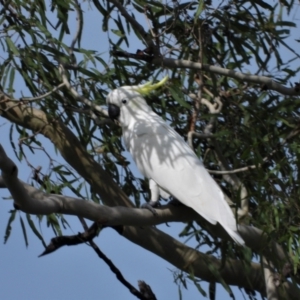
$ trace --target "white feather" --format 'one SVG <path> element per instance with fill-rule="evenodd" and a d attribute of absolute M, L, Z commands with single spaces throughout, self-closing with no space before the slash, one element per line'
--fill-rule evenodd
<path fill-rule="evenodd" d="M 189 146 L 176 131 L 172 128 L 159 116 L 153 112 L 140 95 L 129 87 L 124 87 L 113 91 L 108 95 L 107 102 L 116 105 L 120 107 L 120 115 L 119 120 L 122 125 L 124 141 L 127 149 L 131 154 L 138 168 L 144 176 L 152 180 L 166 193 L 170 194 L 184 204 L 192 208 L 210 223 L 215 224 L 219 222 L 236 243 L 243 245 L 244 241 L 237 232 L 237 226 L 235 218 L 232 211 L 226 201 L 220 188 L 209 174 L 202 163 Z M 129 102 L 122 104 L 121 100 L 126 98 Z"/>

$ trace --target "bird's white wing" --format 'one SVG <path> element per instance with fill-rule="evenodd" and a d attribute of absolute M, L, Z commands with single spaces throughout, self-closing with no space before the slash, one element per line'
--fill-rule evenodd
<path fill-rule="evenodd" d="M 184 204 L 192 208 L 211 223 L 216 224 L 218 221 L 238 244 L 243 244 L 244 242 L 237 232 L 235 218 L 230 208 L 226 202 L 223 193 L 205 169 L 203 165 L 190 148 L 177 133 L 152 111 L 140 93 L 146 94 L 155 89 L 166 81 L 166 78 L 159 83 L 154 85 L 148 83 L 144 85 L 131 87 L 127 86 L 111 91 L 107 97 L 107 102 L 109 106 L 109 113 L 112 118 L 117 119 L 121 123 L 125 145 L 132 155 L 140 171 L 147 177 L 157 184 L 161 188 L 160 192 L 164 191 L 172 195 Z M 158 190 L 154 183 L 152 187 L 153 192 L 157 195 Z"/>
<path fill-rule="evenodd" d="M 154 180 L 160 187 L 184 204 L 192 208 L 209 222 L 213 224 L 220 223 L 235 240 L 240 239 L 240 245 L 243 241 L 236 232 L 236 222 L 233 214 L 225 199 L 222 192 L 216 183 L 206 170 L 201 162 L 183 139 L 155 113 L 150 114 L 136 119 L 132 127 L 122 132 L 126 146 L 143 175 Z M 234 233 L 239 237 L 233 237 Z"/>

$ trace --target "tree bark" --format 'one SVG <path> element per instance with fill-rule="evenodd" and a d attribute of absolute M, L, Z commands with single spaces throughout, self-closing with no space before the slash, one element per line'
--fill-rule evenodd
<path fill-rule="evenodd" d="M 113 223 L 119 217 L 125 225 L 122 235 L 129 240 L 159 256 L 183 271 L 190 272 L 203 280 L 210 282 L 219 282 L 223 280 L 228 284 L 255 290 L 264 295 L 266 294 L 264 277 L 260 264 L 252 263 L 246 267 L 242 261 L 229 259 L 224 263 L 212 256 L 201 253 L 181 243 L 172 237 L 153 227 L 128 226 L 148 223 L 148 225 L 154 224 L 155 218 L 151 213 L 140 209 L 134 209 L 133 205 L 124 193 L 112 179 L 83 147 L 73 133 L 57 118 L 50 117 L 40 110 L 22 104 L 16 105 L 3 92 L 0 96 L 0 115 L 11 122 L 31 130 L 36 134 L 41 133 L 54 144 L 68 164 L 72 166 L 93 188 L 98 194 L 105 205 L 116 207 L 110 208 L 86 201 L 58 195 L 46 195 L 23 183 L 17 178 L 16 165 L 6 156 L 4 151 L 1 152 L 0 165 L 2 172 L 3 181 L 0 181 L 0 185 L 8 187 L 16 201 L 24 211 L 28 210 L 32 213 L 46 213 L 50 207 L 62 213 L 79 215 L 79 210 L 82 211 L 81 216 L 100 221 Z M 185 210 L 167 207 L 159 211 L 158 219 L 162 222 L 173 221 L 186 221 L 191 210 L 187 208 Z M 243 226 L 240 231 L 248 246 L 258 247 L 258 241 L 252 242 L 258 237 L 264 237 L 259 231 Z M 285 281 L 282 285 L 292 299 L 300 299 L 300 292 L 294 285 Z M 265 254 L 268 259 L 278 261 L 286 258 L 279 246 L 274 254 L 270 249 Z M 32 201 L 39 201 L 46 198 L 50 201 L 48 207 L 42 205 L 33 207 Z M 130 223 L 129 220 L 133 215 L 135 222 Z M 195 214 L 191 218 L 200 218 Z"/>

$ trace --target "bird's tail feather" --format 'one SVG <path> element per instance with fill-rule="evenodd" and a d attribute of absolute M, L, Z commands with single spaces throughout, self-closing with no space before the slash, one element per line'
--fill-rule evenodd
<path fill-rule="evenodd" d="M 226 226 L 224 226 L 222 225 L 227 232 L 230 236 L 237 244 L 241 246 L 245 246 L 245 242 L 238 232 L 233 230 L 230 228 Z"/>

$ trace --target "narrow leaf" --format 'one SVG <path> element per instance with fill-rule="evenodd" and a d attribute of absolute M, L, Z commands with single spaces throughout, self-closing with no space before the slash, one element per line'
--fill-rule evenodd
<path fill-rule="evenodd" d="M 33 232 L 38 238 L 42 243 L 44 247 L 46 247 L 46 243 L 44 242 L 43 238 L 36 228 L 33 221 L 32 222 L 31 218 L 29 214 L 26 214 L 27 220 L 29 225 Z"/>
<path fill-rule="evenodd" d="M 27 236 L 26 229 L 24 222 L 20 214 L 20 221 L 23 234 L 25 242 L 26 247 L 28 247 L 28 240 Z"/>
<path fill-rule="evenodd" d="M 173 98 L 180 104 L 184 107 L 188 108 L 189 109 L 191 108 L 189 104 L 185 101 L 184 100 L 184 99 L 180 97 L 181 93 L 179 90 L 173 87 L 169 87 L 169 90 Z"/>
<path fill-rule="evenodd" d="M 14 55 L 19 56 L 20 52 L 19 54 L 19 51 L 15 45 L 9 37 L 6 37 L 6 42 L 9 49 Z"/>
<path fill-rule="evenodd" d="M 194 17 L 194 24 L 197 24 L 198 20 L 199 17 L 202 11 L 203 11 L 204 1 L 200 0 L 199 1 L 199 2 L 197 10 Z"/>
<path fill-rule="evenodd" d="M 14 210 L 10 211 L 10 213 L 11 214 L 6 227 L 4 239 L 4 244 L 5 244 L 10 236 L 12 228 L 11 224 L 13 224 L 11 223 L 15 220 L 16 212 L 18 210 Z"/>

